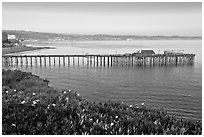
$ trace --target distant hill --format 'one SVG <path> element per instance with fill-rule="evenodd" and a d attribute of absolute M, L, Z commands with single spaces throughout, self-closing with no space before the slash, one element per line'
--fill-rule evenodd
<path fill-rule="evenodd" d="M 10 34 L 15 35 L 19 39 L 28 40 L 47 41 L 54 41 L 79 40 L 79 41 L 86 40 L 141 40 L 139 39 L 147 40 L 173 40 L 177 39 L 188 40 L 193 40 L 202 39 L 202 37 L 197 36 L 199 37 L 181 36 L 147 36 L 129 35 L 108 35 L 104 34 L 90 35 L 86 35 L 68 34 L 63 34 L 51 33 L 37 32 L 29 31 L 11 30 L 3 30 L 2 33 Z"/>

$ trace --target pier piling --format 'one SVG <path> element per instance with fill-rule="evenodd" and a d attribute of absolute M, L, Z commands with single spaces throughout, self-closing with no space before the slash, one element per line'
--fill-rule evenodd
<path fill-rule="evenodd" d="M 2 56 L 2 60 L 4 64 L 12 65 L 14 64 L 18 65 L 18 58 L 20 58 L 20 64 L 22 65 L 24 64 L 23 60 L 25 60 L 25 65 L 28 65 L 28 57 L 29 59 L 29 63 L 32 67 L 33 64 L 32 59 L 35 58 L 35 65 L 40 64 L 38 65 L 42 66 L 42 57 L 44 61 L 43 65 L 44 63 L 45 67 L 47 58 L 49 62 L 49 66 L 52 65 L 52 59 L 54 64 L 55 66 L 56 60 L 56 56 L 59 60 L 59 65 L 63 62 L 63 66 L 66 66 L 67 63 L 69 67 L 70 65 L 70 57 L 72 57 L 72 65 L 75 65 L 75 60 L 77 61 L 77 65 L 80 66 L 81 62 L 84 66 L 86 64 L 89 66 L 110 66 L 133 66 L 145 66 L 149 65 L 150 66 L 154 66 L 158 65 L 160 66 L 179 65 L 183 65 L 187 64 L 190 65 L 194 64 L 195 54 L 168 55 L 160 54 L 155 54 L 153 55 L 6 55 Z M 65 61 L 66 59 L 67 57 L 67 62 Z M 85 61 L 86 58 L 86 63 Z M 62 58 L 62 62 L 61 61 Z"/>

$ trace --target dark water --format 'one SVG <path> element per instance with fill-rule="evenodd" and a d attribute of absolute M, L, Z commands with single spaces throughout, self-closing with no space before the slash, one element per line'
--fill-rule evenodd
<path fill-rule="evenodd" d="M 202 119 L 202 86 L 201 43 L 196 41 L 194 42 L 190 41 L 184 42 L 177 41 L 178 44 L 183 43 L 182 47 L 186 46 L 186 50 L 190 50 L 192 42 L 196 48 L 191 50 L 197 54 L 195 64 L 194 66 L 174 66 L 164 67 L 160 66 L 156 67 L 130 67 L 126 66 L 120 67 L 98 67 L 76 66 L 57 66 L 59 65 L 48 67 L 49 66 L 44 67 L 34 66 L 33 67 L 27 66 L 23 66 L 11 67 L 13 68 L 17 68 L 25 71 L 29 71 L 46 79 L 50 80 L 50 85 L 64 89 L 71 89 L 79 92 L 81 96 L 89 100 L 94 101 L 104 101 L 106 100 L 123 101 L 124 103 L 141 105 L 141 103 L 145 103 L 145 105 L 158 108 L 163 108 L 170 113 L 175 115 L 179 117 L 191 119 Z M 164 50 L 166 48 L 161 48 L 161 42 L 157 41 L 156 43 L 152 42 L 153 49 L 157 49 L 159 48 Z M 82 52 L 81 44 L 76 44 L 75 49 L 79 48 Z M 170 41 L 171 44 L 167 44 L 167 49 L 174 46 L 170 45 L 174 42 Z M 129 48 L 127 47 L 126 49 L 131 49 L 131 44 L 129 44 Z M 46 51 L 41 51 L 41 54 L 45 54 Z M 26 53 L 29 54 L 34 54 L 37 52 Z M 89 51 L 93 47 L 91 44 Z M 147 41 L 146 47 L 149 46 Z M 114 47 L 117 47 L 116 43 Z M 154 46 L 158 44 L 160 46 Z M 84 47 L 85 46 L 87 48 L 85 43 Z"/>

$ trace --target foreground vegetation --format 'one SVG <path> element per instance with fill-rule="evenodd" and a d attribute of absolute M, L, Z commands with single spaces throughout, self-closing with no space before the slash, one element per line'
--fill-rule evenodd
<path fill-rule="evenodd" d="M 91 102 L 82 98 L 76 93 L 70 90 L 66 90 L 60 91 L 48 86 L 48 81 L 28 73 L 15 70 L 3 70 L 2 75 L 2 124 L 2 134 L 28 134 L 26 135 L 34 134 L 59 134 L 57 135 L 66 134 L 101 134 L 99 135 L 108 134 L 118 135 L 135 134 L 139 135 L 144 134 L 189 134 L 193 135 L 202 133 L 202 126 L 201 121 L 194 121 L 178 119 L 169 115 L 164 111 L 147 108 L 144 106 L 139 107 L 117 102 L 111 102 L 111 101 L 100 103 Z"/>

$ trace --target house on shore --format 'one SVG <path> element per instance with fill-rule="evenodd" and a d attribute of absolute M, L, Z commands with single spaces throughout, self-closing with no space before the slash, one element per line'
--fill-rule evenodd
<path fill-rule="evenodd" d="M 2 32 L 2 47 L 5 48 L 3 47 L 8 47 L 21 46 L 22 44 L 19 39 L 16 38 L 16 35 L 11 35 L 4 32 Z"/>
<path fill-rule="evenodd" d="M 14 35 L 12 35 L 8 34 L 7 36 L 8 40 L 16 40 L 16 36 Z"/>

